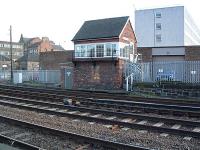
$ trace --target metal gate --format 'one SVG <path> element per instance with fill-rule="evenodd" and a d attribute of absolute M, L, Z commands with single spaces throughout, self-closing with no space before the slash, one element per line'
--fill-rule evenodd
<path fill-rule="evenodd" d="M 65 88 L 68 89 L 72 89 L 73 85 L 73 68 L 65 68 Z"/>
<path fill-rule="evenodd" d="M 127 91 L 132 90 L 133 81 L 134 82 L 135 82 L 139 80 L 142 80 L 142 75 L 143 77 L 142 71 L 142 67 L 141 63 L 126 62 L 125 64 L 124 71 L 125 78 L 126 84 L 126 89 Z"/>

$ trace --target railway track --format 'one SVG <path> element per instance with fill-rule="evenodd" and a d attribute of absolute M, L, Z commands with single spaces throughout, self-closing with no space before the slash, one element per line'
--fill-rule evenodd
<path fill-rule="evenodd" d="M 143 112 L 147 113 L 168 114 L 182 116 L 196 117 L 200 117 L 200 107 L 192 106 L 181 105 L 163 104 L 145 102 L 129 101 L 124 101 L 105 99 L 86 98 L 82 97 L 68 96 L 68 98 L 71 98 L 79 102 L 79 103 L 82 107 L 86 107 L 102 109 L 111 110 L 118 112 L 120 111 L 131 112 L 139 112 L 143 113 Z M 26 91 L 7 89 L 1 89 L 0 93 L 3 94 L 7 95 L 16 96 L 34 99 L 45 100 L 53 102 L 63 102 L 63 99 L 67 97 L 64 95 L 60 95 L 45 93 Z"/>
<path fill-rule="evenodd" d="M 112 141 L 108 141 L 103 139 L 94 138 L 64 131 L 35 124 L 25 121 L 15 119 L 8 117 L 7 117 L 0 115 L 0 125 L 1 127 L 0 132 L 19 139 L 20 140 L 14 140 L 13 138 L 13 141 L 17 141 L 21 140 L 21 141 L 17 143 L 25 143 L 24 141 L 32 142 L 33 144 L 41 146 L 43 148 L 39 148 L 35 146 L 31 149 L 31 147 L 27 147 L 28 150 L 36 150 L 33 148 L 38 148 L 38 150 L 47 149 L 79 149 L 83 149 L 81 150 L 88 149 L 105 149 L 112 150 L 110 149 L 123 150 L 147 150 L 148 148 L 125 144 Z M 25 144 L 29 146 L 31 145 L 29 144 Z M 53 141 L 51 140 L 54 139 Z"/>
<path fill-rule="evenodd" d="M 38 147 L 22 141 L 9 137 L 5 135 L 0 134 L 0 143 L 6 145 L 6 148 L 8 145 L 10 149 L 10 147 L 13 148 L 17 148 L 21 150 L 42 150 L 42 148 Z M 1 123 L 0 122 L 1 129 L 3 128 Z M 1 131 L 4 133 L 6 133 L 6 131 Z"/>
<path fill-rule="evenodd" d="M 20 86 L 4 85 L 0 85 L 1 90 L 2 89 L 4 89 L 20 90 L 27 91 L 44 93 L 60 95 L 67 96 L 73 96 L 79 97 L 90 98 L 92 97 L 98 99 L 114 99 L 120 101 L 124 101 L 124 100 L 128 101 L 143 102 L 155 103 L 162 104 L 182 105 L 193 106 L 199 106 L 200 108 L 200 101 L 198 100 L 179 100 L 163 98 L 150 98 L 132 97 L 130 96 L 126 93 L 116 93 L 104 92 L 81 90 L 72 90 L 54 89 L 41 88 L 27 87 Z"/>
<path fill-rule="evenodd" d="M 75 118 L 82 119 L 89 121 L 93 121 L 98 122 L 104 124 L 117 125 L 121 128 L 131 128 L 143 130 L 147 130 L 162 133 L 174 134 L 183 136 L 184 137 L 188 136 L 198 138 L 200 137 L 200 122 L 198 121 L 184 120 L 171 118 L 143 115 L 135 113 L 130 113 L 114 112 L 105 110 L 86 108 L 82 107 L 70 106 L 69 105 L 65 106 L 61 104 L 53 103 L 46 102 L 42 101 L 27 99 L 20 98 L 7 96 L 2 96 L 1 94 L 0 99 L 1 99 L 0 104 L 29 110 L 61 116 L 66 116 Z"/>

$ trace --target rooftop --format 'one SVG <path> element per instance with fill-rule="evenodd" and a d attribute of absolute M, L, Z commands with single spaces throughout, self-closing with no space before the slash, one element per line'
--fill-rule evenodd
<path fill-rule="evenodd" d="M 122 32 L 123 28 L 127 22 L 129 18 L 128 16 L 125 16 L 123 17 L 110 18 L 95 20 L 85 21 L 81 28 L 79 30 L 76 34 L 72 40 L 72 41 L 81 40 L 91 39 L 104 38 L 119 37 L 120 33 Z"/>

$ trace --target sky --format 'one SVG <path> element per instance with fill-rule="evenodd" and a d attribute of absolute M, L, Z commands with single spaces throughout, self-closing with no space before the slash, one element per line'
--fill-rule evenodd
<path fill-rule="evenodd" d="M 84 22 L 84 21 L 105 18 L 124 16 L 133 16 L 135 8 L 136 9 L 152 8 L 159 7 L 172 6 L 181 5 L 186 6 L 190 14 L 193 18 L 196 24 L 200 29 L 200 11 L 199 7 L 200 1 L 196 0 L 0 0 L 0 21 L 0 41 L 9 41 L 9 28 L 12 24 L 12 29 L 13 41 L 19 41 L 20 36 L 22 32 L 24 37 L 48 37 L 52 40 L 57 44 L 61 44 L 64 48 L 68 50 L 73 49 L 73 44 L 71 40 Z"/>

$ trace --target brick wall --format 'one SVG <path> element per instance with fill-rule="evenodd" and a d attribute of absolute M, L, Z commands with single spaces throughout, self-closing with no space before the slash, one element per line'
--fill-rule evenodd
<path fill-rule="evenodd" d="M 50 41 L 48 40 L 42 40 L 40 44 L 38 49 L 40 53 L 41 52 L 52 51 L 53 49 L 53 47 Z"/>
<path fill-rule="evenodd" d="M 134 44 L 134 49 L 136 54 L 137 52 L 137 45 L 136 36 L 135 35 L 131 24 L 130 21 L 129 21 L 123 30 L 120 36 L 119 41 L 119 42 L 128 43 L 129 45 L 129 42 L 135 43 Z M 128 41 L 126 40 L 127 38 L 128 40 Z"/>
<path fill-rule="evenodd" d="M 29 46 L 36 43 L 40 42 L 42 40 L 38 37 L 34 37 L 36 38 L 33 38 L 29 41 L 28 46 Z"/>
<path fill-rule="evenodd" d="M 152 48 L 137 48 L 138 53 L 142 54 L 142 62 L 148 62 L 152 61 Z"/>
<path fill-rule="evenodd" d="M 40 60 L 39 64 L 40 62 L 40 67 L 41 69 L 54 70 L 59 70 L 61 66 L 66 64 L 67 63 L 72 63 L 72 55 L 73 51 L 71 50 L 67 51 L 59 51 L 45 52 L 41 52 L 40 55 L 39 60 Z"/>
<path fill-rule="evenodd" d="M 74 78 L 73 85 L 75 89 L 80 88 L 85 88 L 104 89 L 121 89 L 123 85 L 123 76 L 122 78 L 123 72 L 123 67 L 124 61 L 122 60 L 121 60 L 113 62 L 114 61 L 110 61 L 86 62 L 76 62 L 75 66 L 74 67 Z"/>
<path fill-rule="evenodd" d="M 136 43 L 136 38 L 132 27 L 130 22 L 130 20 L 124 28 L 120 36 L 119 41 L 124 43 L 128 43 L 130 40 L 132 43 Z M 128 42 L 125 38 L 124 40 L 124 37 L 129 39 L 129 40 Z"/>
<path fill-rule="evenodd" d="M 185 47 L 185 60 L 188 61 L 199 61 L 200 59 L 200 46 L 187 46 L 189 47 Z"/>

